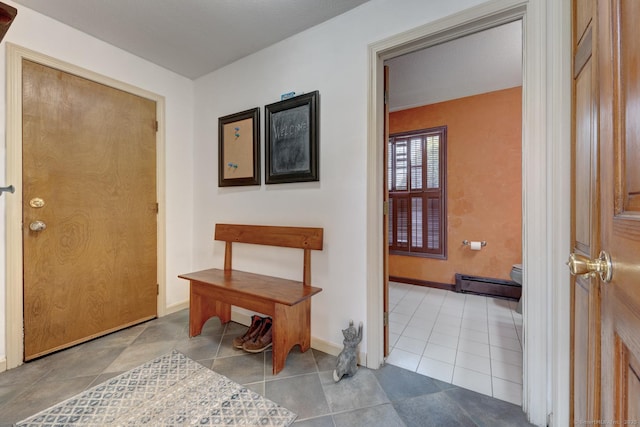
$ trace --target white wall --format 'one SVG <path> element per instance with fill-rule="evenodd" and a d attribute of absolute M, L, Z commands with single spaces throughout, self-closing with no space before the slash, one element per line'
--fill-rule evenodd
<path fill-rule="evenodd" d="M 166 219 L 166 302 L 168 307 L 185 301 L 188 297 L 187 286 L 177 275 L 191 270 L 193 217 L 192 177 L 193 155 L 193 122 L 194 116 L 193 81 L 166 70 L 28 9 L 5 0 L 18 9 L 17 17 L 0 45 L 0 99 L 6 99 L 5 83 L 6 79 L 6 41 L 73 64 L 165 97 L 166 103 Z M 6 256 L 5 199 L 14 195 L 6 194 L 0 197 L 0 239 L 5 242 L 0 248 L 0 277 L 4 278 L 6 273 L 5 262 Z M 6 324 L 5 297 L 6 280 L 1 280 L 0 285 L 0 362 L 4 359 L 6 348 L 5 328 Z M 0 185 L 12 184 L 5 181 L 6 169 L 6 144 L 0 144 Z M 0 137 L 5 140 L 6 130 L 6 101 L 0 104 Z"/>
<path fill-rule="evenodd" d="M 9 41 L 166 96 L 167 220 L 167 306 L 178 304 L 187 300 L 186 284 L 175 276 L 191 269 L 222 265 L 223 247 L 212 242 L 213 224 L 223 221 L 320 226 L 325 228 L 325 250 L 313 255 L 313 282 L 325 290 L 313 299 L 313 337 L 341 347 L 341 331 L 351 319 L 366 322 L 367 303 L 366 262 L 367 121 L 368 45 L 475 5 L 493 3 L 481 0 L 372 0 L 357 9 L 192 82 L 21 7 L 17 18 L 0 46 L 0 77 L 5 80 L 5 41 Z M 217 117 L 277 101 L 282 92 L 307 92 L 318 89 L 321 97 L 320 182 L 236 188 L 217 188 Z M 529 230 L 543 230 L 532 238 L 533 255 L 549 253 L 551 258 L 537 257 L 529 273 L 551 270 L 547 287 L 567 285 L 566 271 L 554 254 L 566 250 L 568 232 L 567 181 L 568 131 L 553 120 L 566 125 L 569 109 L 565 101 L 571 84 L 559 83 L 563 65 L 568 67 L 569 1 L 532 0 L 532 23 L 545 30 L 544 20 L 553 21 L 550 39 L 544 31 L 532 32 L 542 40 L 528 45 L 536 48 L 532 57 L 545 59 L 536 73 L 539 85 L 548 89 L 530 93 L 533 114 L 541 110 L 537 104 L 552 105 L 554 114 L 538 114 L 532 124 L 543 123 L 529 131 L 528 155 L 536 159 L 531 165 L 544 177 L 547 171 L 547 159 L 553 159 L 551 179 L 560 182 L 543 203 L 539 196 L 527 198 L 528 206 L 541 206 L 539 215 L 531 215 Z M 292 253 L 248 249 L 234 248 L 236 267 L 295 278 L 301 276 L 301 257 Z M 549 344 L 549 354 L 559 368 L 568 366 L 566 321 L 556 319 L 552 330 L 565 328 L 554 336 L 557 348 Z M 553 402 L 561 402 L 554 415 L 559 426 L 568 418 L 568 379 L 554 381 Z M 527 336 L 536 339 L 529 352 L 543 374 L 550 371 L 537 355 L 544 346 L 545 328 Z M 5 351 L 4 283 L 0 283 L 0 362 Z M 546 194 L 545 180 L 532 173 L 532 194 Z M 4 209 L 7 195 L 0 197 L 0 239 L 5 240 Z M 528 407 L 540 426 L 545 422 L 546 407 Z M 554 302 L 554 313 L 566 313 L 567 291 Z M 0 103 L 0 137 L 6 132 L 4 103 Z M 536 291 L 529 300 L 543 307 L 546 294 Z M 5 147 L 0 145 L 0 177 L 6 169 Z M 0 248 L 0 275 L 4 276 L 6 248 Z M 554 222 L 555 233 L 547 233 L 547 218 L 565 218 Z M 528 315 L 532 318 L 546 318 L 543 309 Z M 546 388 L 528 386 L 529 391 L 545 393 Z M 0 96 L 5 97 L 5 85 L 0 84 Z M 558 44 L 560 27 L 566 33 Z M 553 93 L 553 101 L 544 97 Z M 560 7 L 565 13 L 555 14 Z"/>
<path fill-rule="evenodd" d="M 372 0 L 358 8 L 201 78 L 195 81 L 195 114 L 194 249 L 194 268 L 222 267 L 224 248 L 222 243 L 212 241 L 214 223 L 221 222 L 313 226 L 324 227 L 325 250 L 312 254 L 312 283 L 324 289 L 312 300 L 312 337 L 341 348 L 343 338 L 340 330 L 347 327 L 350 319 L 366 323 L 366 207 L 368 44 L 483 2 L 476 0 L 443 1 L 439 0 Z M 298 93 L 320 90 L 320 181 L 315 183 L 280 184 L 233 188 L 217 188 L 217 117 L 261 106 L 261 126 L 264 133 L 264 105 L 278 101 L 282 93 L 293 91 Z M 262 248 L 234 247 L 234 267 L 241 269 L 301 280 L 302 255 L 291 250 L 267 251 Z M 366 338 L 361 345 L 361 350 L 366 348 Z"/>
<path fill-rule="evenodd" d="M 351 319 L 366 322 L 366 132 L 368 57 L 369 44 L 478 4 L 482 0 L 372 0 L 358 8 L 199 79 L 195 83 L 16 4 L 18 16 L 0 46 L 0 77 L 5 81 L 5 45 L 8 41 L 161 95 L 166 98 L 167 306 L 183 303 L 188 297 L 186 284 L 175 276 L 181 272 L 222 265 L 223 246 L 211 240 L 215 222 L 253 223 L 325 227 L 325 249 L 312 255 L 313 284 L 325 289 L 313 299 L 312 336 L 341 348 L 341 331 Z M 264 105 L 279 100 L 280 94 L 291 91 L 306 92 L 320 91 L 320 182 L 233 188 L 217 188 L 217 117 L 259 106 L 264 125 Z M 301 255 L 292 250 L 264 251 L 260 248 L 235 248 L 234 267 L 297 279 L 301 277 Z M 4 281 L 0 286 L 0 361 L 5 353 Z M 6 252 L 4 246 L 0 250 L 0 275 L 4 276 Z M 4 103 L 0 112 L 0 134 L 6 133 Z M 0 177 L 5 171 L 5 149 L 3 145 L 0 154 Z M 4 218 L 0 225 L 0 238 L 5 239 Z M 0 198 L 0 211 L 4 217 L 4 197 Z M 5 98 L 5 86 L 0 84 L 0 95 Z"/>

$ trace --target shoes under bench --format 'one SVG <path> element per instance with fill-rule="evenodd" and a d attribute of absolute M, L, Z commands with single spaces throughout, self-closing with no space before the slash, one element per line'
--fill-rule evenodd
<path fill-rule="evenodd" d="M 259 353 L 271 347 L 272 345 L 272 317 L 262 317 L 254 314 L 251 319 L 251 324 L 244 335 L 233 338 L 233 345 L 235 348 L 242 349 L 250 353 Z"/>

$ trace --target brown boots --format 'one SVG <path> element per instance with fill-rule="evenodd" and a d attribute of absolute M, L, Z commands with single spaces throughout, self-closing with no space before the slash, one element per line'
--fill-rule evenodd
<path fill-rule="evenodd" d="M 272 346 L 272 319 L 269 317 L 263 319 L 262 325 L 259 331 L 254 338 L 249 340 L 245 341 L 242 347 L 244 350 L 250 353 L 258 353 L 263 351 Z"/>
<path fill-rule="evenodd" d="M 263 351 L 272 346 L 272 319 L 269 317 L 264 318 L 253 314 L 251 325 L 245 334 L 239 337 L 234 338 L 233 342 L 234 348 L 241 348 L 250 353 L 258 353 Z"/>
<path fill-rule="evenodd" d="M 243 345 L 246 341 L 252 340 L 259 331 L 261 329 L 262 323 L 264 319 L 257 315 L 253 315 L 251 319 L 251 324 L 249 328 L 244 335 L 237 337 L 233 339 L 233 345 L 235 348 L 242 349 Z"/>

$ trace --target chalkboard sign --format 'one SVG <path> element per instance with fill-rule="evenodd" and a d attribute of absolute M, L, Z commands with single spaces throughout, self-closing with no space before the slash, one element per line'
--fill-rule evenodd
<path fill-rule="evenodd" d="M 318 91 L 312 92 L 265 106 L 266 123 L 265 135 L 266 157 L 266 184 L 296 182 L 319 181 L 318 166 L 318 113 L 319 95 Z"/>

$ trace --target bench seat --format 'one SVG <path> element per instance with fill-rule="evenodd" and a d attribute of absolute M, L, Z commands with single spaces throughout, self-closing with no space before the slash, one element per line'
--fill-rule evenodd
<path fill-rule="evenodd" d="M 310 348 L 311 306 L 311 297 L 323 290 L 310 285 L 310 249 L 322 250 L 322 229 L 305 227 L 282 227 L 217 224 L 215 238 L 226 242 L 225 251 L 225 269 L 213 268 L 177 276 L 190 281 L 189 337 L 200 335 L 204 325 L 209 318 L 217 316 L 224 325 L 231 320 L 231 306 L 237 306 L 272 317 L 272 358 L 274 375 L 283 370 L 289 350 L 298 344 L 303 353 Z M 303 282 L 231 269 L 232 243 L 245 243 L 303 249 Z"/>
<path fill-rule="evenodd" d="M 247 298 L 264 300 L 270 302 L 288 305 L 294 305 L 320 292 L 321 288 L 310 286 L 303 286 L 303 282 L 235 270 L 227 274 L 221 269 L 208 269 L 178 276 L 181 278 L 205 284 L 214 284 L 220 293 L 224 293 L 230 296 L 235 295 L 241 299 Z M 249 309 L 250 307 L 243 307 Z"/>

